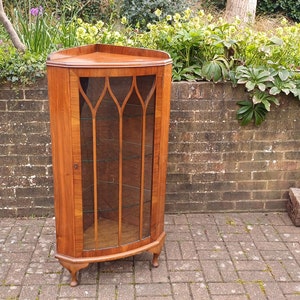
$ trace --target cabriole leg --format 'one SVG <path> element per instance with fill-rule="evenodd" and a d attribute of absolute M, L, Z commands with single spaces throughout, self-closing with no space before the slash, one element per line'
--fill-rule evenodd
<path fill-rule="evenodd" d="M 63 267 L 64 267 L 69 271 L 71 275 L 71 279 L 70 286 L 74 287 L 78 285 L 79 284 L 77 276 L 77 272 L 82 269 L 87 267 L 90 264 L 88 263 L 76 263 L 68 262 L 61 260 L 59 260 L 59 261 Z"/>

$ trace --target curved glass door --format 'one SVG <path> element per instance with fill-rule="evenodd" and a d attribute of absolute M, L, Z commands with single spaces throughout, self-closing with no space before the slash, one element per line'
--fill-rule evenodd
<path fill-rule="evenodd" d="M 154 74 L 149 76 L 107 77 L 81 77 L 79 81 L 81 158 L 82 172 L 82 193 L 84 241 L 83 240 L 84 250 L 93 250 L 117 247 L 144 239 L 150 235 L 151 198 L 153 163 L 153 145 L 154 127 L 155 95 L 156 83 Z"/>

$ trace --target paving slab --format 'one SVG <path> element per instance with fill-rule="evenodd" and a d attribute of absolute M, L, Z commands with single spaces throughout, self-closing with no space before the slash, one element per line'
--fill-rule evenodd
<path fill-rule="evenodd" d="M 55 258 L 55 218 L 22 218 L 16 219 L 4 218 L 0 219 L 0 299 L 10 300 L 15 299 L 61 300 L 90 299 L 113 300 L 172 300 L 244 300 L 261 300 L 300 299 L 300 227 L 294 226 L 287 213 L 244 213 L 188 214 L 166 215 L 165 221 L 167 236 L 158 268 L 151 268 L 151 253 L 144 253 L 121 260 L 92 264 L 79 272 L 80 285 L 76 287 L 69 287 L 70 273 L 63 268 Z"/>

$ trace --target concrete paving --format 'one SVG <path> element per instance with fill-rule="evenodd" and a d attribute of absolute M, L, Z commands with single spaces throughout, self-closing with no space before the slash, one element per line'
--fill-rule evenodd
<path fill-rule="evenodd" d="M 229 213 L 225 214 L 192 214 L 166 215 L 165 227 L 167 234 L 166 244 L 160 257 L 160 267 L 151 268 L 151 254 L 145 253 L 129 258 L 110 262 L 90 264 L 90 266 L 79 273 L 80 285 L 76 287 L 69 287 L 70 277 L 68 271 L 63 268 L 54 257 L 55 253 L 55 226 L 53 218 L 29 219 L 0 219 L 0 299 L 43 299 L 48 300 L 57 299 L 64 300 L 68 299 L 143 300 L 183 300 L 187 299 L 240 300 L 249 299 L 258 300 L 263 299 L 276 300 L 287 299 L 291 300 L 300 299 L 300 228 L 294 226 L 286 213 Z"/>

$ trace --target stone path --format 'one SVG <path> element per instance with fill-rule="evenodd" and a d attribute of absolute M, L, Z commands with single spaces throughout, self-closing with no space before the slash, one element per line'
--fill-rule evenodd
<path fill-rule="evenodd" d="M 292 300 L 300 299 L 300 228 L 294 226 L 286 213 L 235 213 L 233 214 L 194 214 L 166 215 L 166 226 L 167 238 L 164 249 L 160 257 L 160 267 L 153 269 L 150 264 L 151 258 L 150 254 L 146 253 L 122 260 L 91 265 L 80 272 L 80 285 L 74 288 L 69 286 L 70 275 L 54 258 L 55 250 L 55 235 L 54 218 L 35 219 L 0 219 L 0 299 L 43 299 L 48 300 L 57 299 L 64 300 L 68 299 L 139 300 L 183 300 L 187 299 L 202 300 L 210 299 L 219 300 L 251 299 L 256 300 L 264 299 L 275 300 L 287 299 Z"/>

